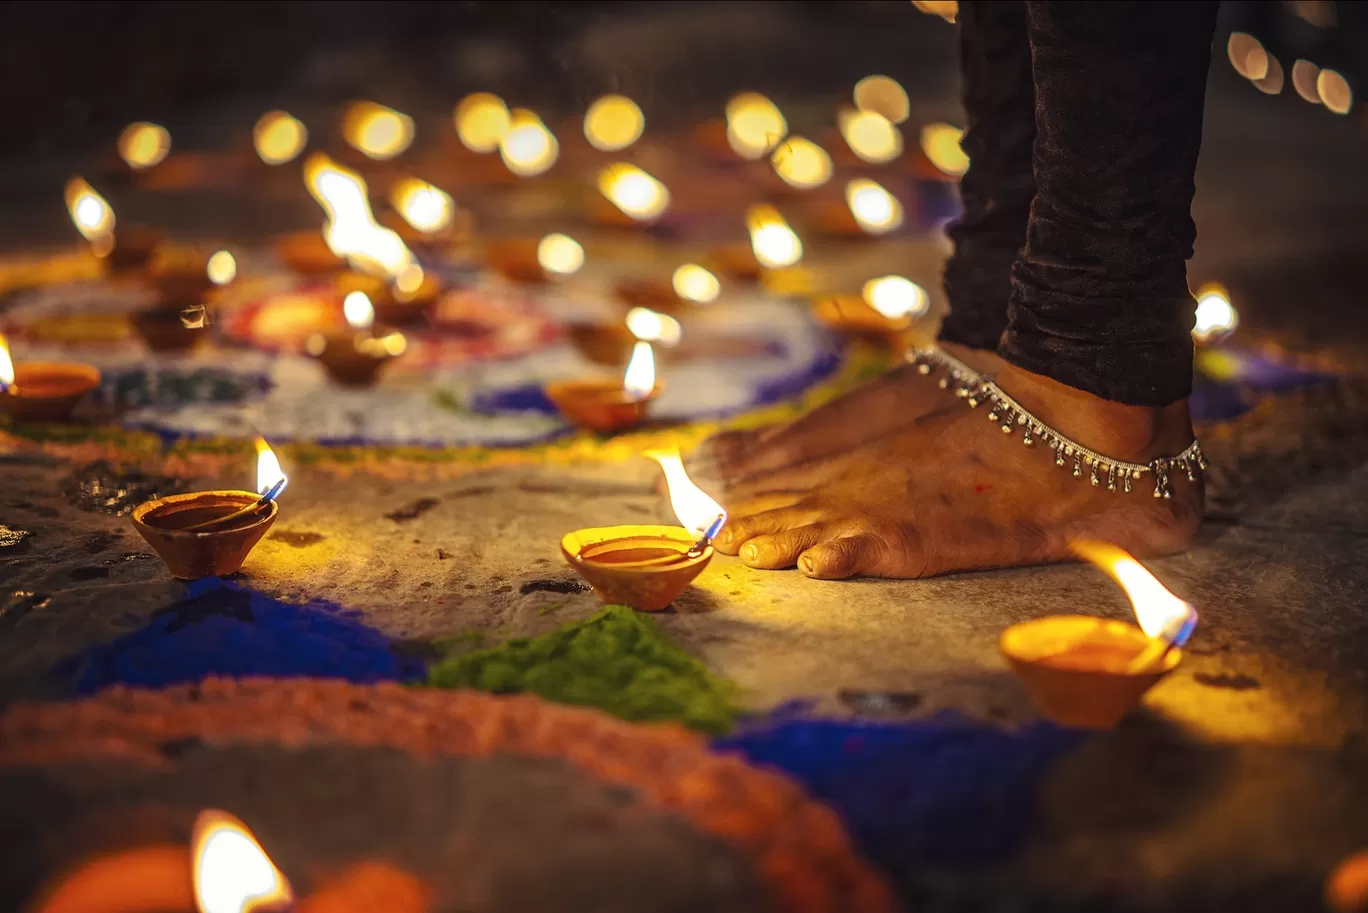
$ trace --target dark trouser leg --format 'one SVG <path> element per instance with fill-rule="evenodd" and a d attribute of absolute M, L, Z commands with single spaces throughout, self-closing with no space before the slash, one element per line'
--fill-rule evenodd
<path fill-rule="evenodd" d="M 956 250 L 946 265 L 944 285 L 952 310 L 940 329 L 940 339 L 982 349 L 995 349 L 1006 326 L 1011 266 L 1024 242 L 1031 201 L 1035 191 L 1032 169 L 1032 150 L 1035 134 L 1035 103 L 1024 1 L 1020 0 L 966 0 L 959 5 L 962 94 L 967 117 L 963 147 L 971 163 L 959 186 L 965 214 L 948 232 Z"/>
<path fill-rule="evenodd" d="M 999 352 L 1018 366 L 1115 402 L 1161 407 L 1191 393 L 1193 300 L 1187 288 L 1186 267 L 1196 234 L 1190 211 L 1201 131 L 1206 78 L 1218 4 L 1209 0 L 1112 0 L 1106 3 L 1026 2 L 1036 95 L 1035 194 L 1025 248 L 1014 266 L 1009 325 Z"/>

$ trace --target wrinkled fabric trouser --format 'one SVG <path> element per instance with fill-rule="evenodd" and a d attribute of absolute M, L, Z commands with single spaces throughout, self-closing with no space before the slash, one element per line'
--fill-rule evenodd
<path fill-rule="evenodd" d="M 948 232 L 955 248 L 943 280 L 952 309 L 941 329 L 942 340 L 997 350 L 1008 362 L 1109 400 L 1132 405 L 1163 406 L 1191 393 L 1193 302 L 1185 270 L 1197 234 L 1190 213 L 1217 5 L 1213 0 L 1110 0 L 1106 2 L 1023 2 L 1019 0 L 961 0 L 959 12 L 963 91 L 967 122 L 963 144 L 971 164 L 960 183 L 964 215 Z"/>

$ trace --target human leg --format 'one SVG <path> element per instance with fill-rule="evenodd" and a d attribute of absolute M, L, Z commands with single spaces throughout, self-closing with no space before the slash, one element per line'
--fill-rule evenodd
<path fill-rule="evenodd" d="M 1150 486 L 1110 491 L 1106 472 L 1094 484 L 1088 463 L 1070 473 L 1073 455 L 1024 445 L 1022 433 L 1039 423 L 1116 462 L 1153 466 L 1144 481 L 1150 484 L 1193 439 L 1185 400 L 1191 380 L 1191 299 L 1186 290 L 1185 263 L 1193 239 L 1190 207 L 1215 2 L 1081 4 L 1028 2 L 1037 103 L 1035 167 L 1038 184 L 1027 245 L 1017 260 L 1010 322 L 1001 350 L 1008 361 L 996 380 L 1033 418 L 1024 425 L 1004 422 L 988 403 L 975 410 L 959 400 L 847 455 L 788 474 L 737 486 L 728 505 L 733 517 L 718 546 L 758 568 L 798 567 L 811 576 L 829 578 L 862 575 L 916 577 L 961 570 L 1065 560 L 1076 537 L 1104 538 L 1140 555 L 1174 552 L 1187 545 L 1201 517 L 1201 481 L 1177 473 L 1169 497 L 1149 497 Z"/>

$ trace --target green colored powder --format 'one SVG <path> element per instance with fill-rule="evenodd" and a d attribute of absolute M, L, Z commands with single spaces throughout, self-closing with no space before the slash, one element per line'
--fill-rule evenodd
<path fill-rule="evenodd" d="M 625 606 L 609 606 L 596 615 L 539 637 L 513 639 L 495 648 L 450 655 L 430 667 L 428 683 L 441 688 L 466 688 L 495 693 L 531 692 L 557 703 L 592 706 L 623 719 L 638 722 L 674 721 L 707 734 L 722 734 L 731 728 L 736 710 L 732 705 L 733 685 L 710 672 L 705 665 L 671 642 L 651 620 Z"/>

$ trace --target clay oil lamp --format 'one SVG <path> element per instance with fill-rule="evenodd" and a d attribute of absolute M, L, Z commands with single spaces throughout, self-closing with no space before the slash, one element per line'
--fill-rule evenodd
<path fill-rule="evenodd" d="M 414 122 L 410 116 L 375 102 L 362 100 L 350 104 L 344 113 L 341 126 L 342 137 L 349 147 L 371 161 L 388 161 L 407 151 L 413 141 L 415 133 Z"/>
<path fill-rule="evenodd" d="M 273 525 L 278 513 L 277 498 L 288 482 L 274 453 L 264 439 L 257 438 L 257 493 L 239 490 L 218 490 L 173 495 L 140 504 L 130 516 L 134 527 L 162 559 L 174 577 L 188 580 L 229 575 L 237 572 L 252 549 Z"/>
<path fill-rule="evenodd" d="M 637 425 L 645 419 L 651 402 L 663 391 L 655 378 L 654 354 L 650 342 L 637 342 L 622 379 L 596 378 L 549 382 L 543 389 L 546 396 L 566 418 L 579 427 L 605 434 L 616 432 Z"/>
<path fill-rule="evenodd" d="M 528 178 L 542 175 L 555 165 L 559 157 L 559 144 L 555 136 L 536 113 L 524 108 L 514 108 L 509 113 L 509 125 L 498 145 L 501 159 L 509 172 L 521 178 Z"/>
<path fill-rule="evenodd" d="M 574 239 L 562 233 L 551 233 L 539 239 L 516 237 L 490 241 L 485 248 L 485 261 L 488 267 L 511 281 L 532 284 L 542 284 L 575 274 L 585 263 L 585 249 Z"/>
<path fill-rule="evenodd" d="M 821 200 L 816 213 L 817 224 L 824 233 L 844 237 L 880 236 L 895 231 L 902 226 L 905 217 L 903 205 L 896 197 L 875 181 L 865 178 L 856 178 L 847 183 L 843 200 Z"/>
<path fill-rule="evenodd" d="M 76 362 L 48 362 L 40 361 L 13 363 L 6 339 L 0 335 L 0 410 L 17 422 L 60 422 L 68 420 L 79 403 L 100 385 L 101 373 L 95 366 Z"/>
<path fill-rule="evenodd" d="M 311 894 L 296 900 L 291 885 L 243 822 L 222 810 L 201 810 L 193 825 L 190 846 L 162 843 L 123 850 L 89 859 L 60 878 L 40 894 L 30 913 L 267 913 L 373 913 L 379 909 L 394 913 L 426 913 L 430 908 L 430 889 L 408 872 L 376 859 L 350 863 L 337 875 L 321 882 Z"/>
<path fill-rule="evenodd" d="M 1049 616 L 1011 626 L 1002 633 L 999 648 L 1044 715 L 1060 725 L 1105 730 L 1116 725 L 1139 702 L 1147 691 L 1181 663 L 1182 649 L 1196 627 L 1197 615 L 1193 607 L 1172 594 L 1139 563 L 1115 546 L 1093 543 L 1076 544 L 1076 552 L 1106 572 L 1128 593 L 1139 625 L 1084 615 Z"/>
<path fill-rule="evenodd" d="M 345 266 L 345 260 L 334 253 L 320 232 L 313 230 L 290 233 L 276 238 L 274 244 L 275 253 L 282 264 L 294 272 L 307 276 L 327 275 Z"/>
<path fill-rule="evenodd" d="M 815 319 L 829 329 L 847 338 L 865 340 L 897 350 L 906 343 L 905 337 L 915 318 L 924 315 L 929 307 L 929 296 L 920 286 L 901 276 L 885 276 L 867 281 L 860 296 L 838 294 L 819 297 L 813 302 L 812 312 Z"/>
<path fill-rule="evenodd" d="M 566 326 L 567 333 L 573 345 L 587 359 L 598 364 L 618 367 L 628 363 L 638 342 L 648 342 L 671 348 L 678 344 L 682 336 L 682 330 L 678 321 L 670 316 L 644 308 L 639 307 L 630 309 L 623 321 L 615 323 L 571 323 Z"/>
<path fill-rule="evenodd" d="M 584 136 L 589 145 L 600 152 L 617 152 L 631 147 L 644 133 L 645 119 L 640 107 L 631 98 L 610 93 L 595 100 L 586 111 L 583 123 Z"/>
<path fill-rule="evenodd" d="M 597 178 L 598 193 L 591 196 L 588 211 L 589 220 L 597 224 L 618 227 L 634 227 L 655 224 L 670 207 L 671 194 L 663 183 L 639 167 L 626 163 L 615 163 L 601 170 Z"/>
<path fill-rule="evenodd" d="M 211 289 L 231 285 L 237 274 L 236 260 L 228 250 L 218 250 L 211 253 L 198 249 L 163 246 L 148 264 L 147 275 L 164 304 L 188 306 L 199 303 Z"/>
<path fill-rule="evenodd" d="M 642 611 L 659 611 L 669 606 L 707 566 L 713 555 L 712 541 L 726 523 L 726 513 L 719 504 L 690 481 L 676 450 L 647 453 L 664 469 L 673 510 L 681 525 L 677 527 L 658 525 L 629 525 L 579 530 L 566 535 L 561 542 L 562 552 L 570 566 L 583 577 L 606 603 L 628 605 Z"/>
<path fill-rule="evenodd" d="M 334 381 L 344 386 L 368 386 L 374 383 L 381 368 L 406 350 L 407 343 L 404 336 L 396 332 L 376 332 L 374 321 L 375 312 L 369 299 L 364 292 L 354 291 L 345 296 L 343 307 L 347 328 L 311 336 L 306 343 L 306 351 L 317 358 Z"/>
<path fill-rule="evenodd" d="M 202 304 L 195 304 L 184 307 L 158 306 L 144 309 L 134 313 L 131 318 L 134 327 L 150 350 L 164 353 L 185 352 L 194 348 L 204 339 L 207 320 L 207 308 Z"/>
<path fill-rule="evenodd" d="M 150 226 L 131 225 L 116 230 L 115 214 L 107 201 L 80 176 L 69 179 L 65 188 L 65 199 L 69 214 L 76 228 L 89 244 L 91 250 L 112 274 L 125 274 L 141 269 L 147 265 L 163 240 L 163 232 Z"/>
<path fill-rule="evenodd" d="M 444 292 L 444 285 L 438 277 L 423 270 L 417 263 L 413 263 L 395 277 L 387 295 L 382 298 L 383 304 L 376 302 L 376 313 L 381 320 L 392 325 L 407 325 L 422 321 Z"/>

